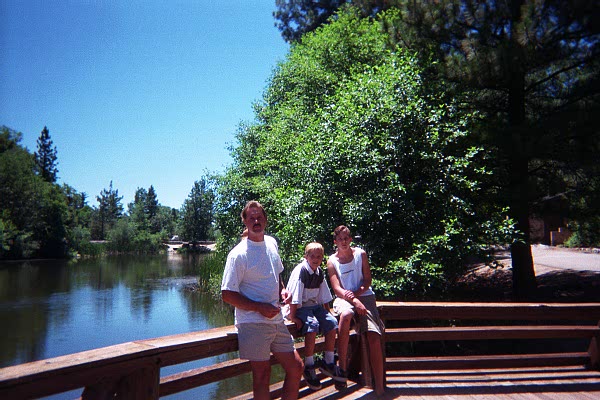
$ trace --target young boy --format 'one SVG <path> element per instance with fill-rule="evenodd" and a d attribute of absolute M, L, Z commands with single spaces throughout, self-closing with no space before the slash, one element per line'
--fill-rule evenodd
<path fill-rule="evenodd" d="M 324 250 L 321 244 L 313 242 L 308 244 L 305 249 L 305 253 L 303 261 L 295 267 L 291 274 L 288 282 L 287 289 L 291 296 L 290 311 L 288 317 L 296 326 L 305 337 L 305 367 L 303 375 L 308 386 L 313 390 L 321 389 L 321 383 L 315 372 L 314 353 L 316 336 L 319 331 L 325 336 L 325 351 L 324 362 L 320 367 L 321 372 L 337 381 L 344 382 L 348 379 L 343 378 L 339 372 L 339 367 L 335 364 L 334 353 L 337 325 L 337 321 L 329 312 L 329 303 L 332 299 L 329 287 L 320 266 L 324 256 Z"/>

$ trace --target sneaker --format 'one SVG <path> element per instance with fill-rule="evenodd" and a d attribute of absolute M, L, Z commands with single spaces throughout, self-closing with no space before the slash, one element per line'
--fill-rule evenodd
<path fill-rule="evenodd" d="M 347 380 L 347 373 L 338 367 L 340 366 L 333 363 L 329 364 L 323 363 L 320 367 L 321 372 L 325 375 L 331 377 L 334 381 L 338 382 L 342 382 L 345 384 Z"/>
<path fill-rule="evenodd" d="M 306 383 L 309 388 L 313 390 L 317 390 L 321 389 L 321 384 L 320 380 L 317 376 L 314 366 L 305 366 L 305 368 L 303 374 Z"/>
<path fill-rule="evenodd" d="M 339 374 L 338 378 L 341 380 L 335 380 L 334 383 L 336 390 L 343 390 L 347 388 L 347 372 L 338 367 L 338 372 Z"/>

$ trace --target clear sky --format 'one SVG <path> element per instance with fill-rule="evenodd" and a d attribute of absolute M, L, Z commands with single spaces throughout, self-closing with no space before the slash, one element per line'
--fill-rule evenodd
<path fill-rule="evenodd" d="M 0 124 L 23 133 L 22 144 L 33 153 L 42 128 L 47 125 L 58 154 L 59 183 L 65 183 L 88 195 L 88 204 L 97 205 L 96 197 L 111 181 L 123 199 L 125 210 L 138 187 L 147 189 L 153 184 L 161 204 L 179 209 L 194 185 L 206 172 L 222 172 L 231 162 L 228 147 L 234 143 L 234 136 L 240 122 L 253 120 L 252 103 L 260 99 L 276 64 L 284 60 L 289 48 L 274 25 L 275 0 L 127 0 L 0 0 Z"/>

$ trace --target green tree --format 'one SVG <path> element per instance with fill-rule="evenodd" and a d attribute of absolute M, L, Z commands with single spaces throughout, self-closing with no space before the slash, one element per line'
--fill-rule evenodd
<path fill-rule="evenodd" d="M 128 205 L 128 210 L 129 216 L 135 225 L 137 230 L 147 230 L 149 226 L 148 216 L 146 212 L 146 206 L 148 194 L 147 190 L 143 188 L 137 188 L 134 197 L 134 201 Z"/>
<path fill-rule="evenodd" d="M 209 239 L 214 217 L 214 210 L 215 194 L 211 178 L 203 177 L 198 181 L 194 182 L 192 189 L 188 197 L 184 202 L 181 212 L 181 217 L 179 231 L 183 240 L 194 241 L 201 241 Z"/>
<path fill-rule="evenodd" d="M 277 10 L 273 12 L 273 16 L 278 22 L 275 24 L 281 32 L 283 38 L 288 42 L 295 42 L 300 40 L 303 34 L 307 33 L 326 23 L 329 18 L 338 10 L 341 5 L 347 2 L 347 0 L 326 0 L 322 1 L 302 0 L 276 0 L 276 4 Z"/>
<path fill-rule="evenodd" d="M 161 229 L 161 225 L 158 219 L 158 213 L 160 205 L 157 198 L 157 195 L 153 186 L 151 185 L 148 190 L 145 205 L 145 211 L 150 224 L 150 233 L 158 233 Z"/>
<path fill-rule="evenodd" d="M 153 219 L 153 224 L 157 233 L 161 233 L 164 237 L 164 239 L 170 239 L 174 235 L 176 228 L 176 223 L 178 220 L 178 210 L 167 206 L 159 205 L 157 213 Z"/>
<path fill-rule="evenodd" d="M 36 164 L 38 172 L 44 180 L 51 183 L 55 183 L 57 179 L 57 175 L 58 171 L 57 166 L 57 151 L 50 137 L 49 131 L 45 125 L 37 141 L 37 150 L 34 154 Z"/>
<path fill-rule="evenodd" d="M 33 156 L 19 143 L 22 139 L 22 134 L 3 126 L 0 135 L 0 216 L 2 223 L 2 247 L 0 255 L 3 258 L 10 258 L 33 257 L 39 246 L 32 239 L 33 232 L 32 227 L 35 209 L 33 201 L 34 197 L 33 183 L 41 179 L 34 174 L 34 168 L 35 162 Z"/>
<path fill-rule="evenodd" d="M 598 96 L 599 83 L 598 30 L 596 4 L 592 1 L 565 2 L 556 0 L 491 2 L 457 0 L 453 1 L 396 1 L 400 11 L 397 19 L 385 27 L 395 42 L 414 50 L 432 49 L 438 61 L 436 73 L 454 86 L 466 106 L 485 112 L 486 120 L 479 131 L 478 141 L 484 145 L 498 149 L 495 161 L 500 176 L 506 179 L 497 183 L 507 192 L 510 213 L 522 235 L 511 247 L 514 291 L 519 296 L 527 296 L 536 286 L 529 240 L 529 217 L 545 200 L 562 192 L 569 193 L 572 202 L 589 195 L 590 180 L 597 176 L 599 163 Z"/>
<path fill-rule="evenodd" d="M 91 238 L 91 233 L 90 228 L 92 209 L 87 203 L 87 195 L 83 192 L 79 192 L 75 189 L 67 184 L 63 184 L 62 189 L 63 194 L 66 199 L 67 213 L 65 221 L 66 236 L 70 247 L 79 253 L 84 247 L 89 246 L 89 242 Z"/>
<path fill-rule="evenodd" d="M 284 40 L 290 43 L 300 41 L 304 35 L 333 20 L 337 11 L 346 4 L 349 3 L 364 17 L 372 16 L 391 7 L 394 2 L 389 0 L 322 0 L 318 1 L 308 0 L 276 0 L 276 4 L 277 10 L 272 13 L 277 22 L 275 24 L 280 31 Z"/>
<path fill-rule="evenodd" d="M 108 231 L 113 228 L 115 224 L 121 217 L 123 213 L 123 207 L 121 203 L 123 197 L 118 195 L 118 190 L 113 188 L 113 184 L 111 180 L 108 189 L 103 189 L 97 199 L 99 204 L 97 209 L 95 211 L 96 231 L 92 233 L 92 236 L 101 240 L 105 239 Z"/>
<path fill-rule="evenodd" d="M 45 180 L 36 173 L 37 168 L 34 156 L 18 143 L 23 135 L 4 127 L 0 136 L 0 218 L 2 222 L 2 250 L 1 257 L 6 258 L 27 258 L 36 256 L 51 257 L 61 257 L 66 254 L 65 225 L 67 214 L 65 197 L 58 186 Z"/>
<path fill-rule="evenodd" d="M 598 36 L 597 5 L 592 1 L 567 2 L 556 0 L 535 1 L 517 0 L 503 2 L 464 0 L 429 0 L 417 2 L 410 0 L 393 0 L 384 2 L 382 9 L 393 6 L 399 10 L 396 18 L 382 21 L 382 27 L 389 35 L 393 45 L 407 48 L 425 57 L 424 65 L 432 54 L 437 63 L 428 72 L 445 82 L 446 88 L 455 90 L 455 96 L 462 99 L 463 108 L 479 110 L 487 119 L 470 133 L 478 145 L 497 150 L 489 165 L 495 167 L 499 195 L 506 194 L 506 202 L 521 234 L 511 247 L 513 262 L 513 281 L 515 293 L 524 297 L 536 287 L 530 248 L 529 216 L 543 211 L 555 198 L 562 197 L 571 205 L 570 216 L 575 219 L 572 225 L 585 230 L 588 237 L 600 237 L 598 229 L 586 222 L 599 210 L 594 205 L 599 163 L 598 96 Z M 307 26 L 300 17 L 287 22 L 301 30 Z M 352 1 L 364 11 L 369 3 L 377 5 L 375 1 Z"/>
<path fill-rule="evenodd" d="M 460 114 L 456 103 L 435 82 L 429 81 L 416 56 L 400 49 L 390 48 L 387 34 L 380 31 L 380 22 L 360 18 L 360 13 L 348 9 L 330 24 L 304 36 L 273 75 L 261 103 L 255 105 L 257 123 L 241 126 L 237 136 L 239 145 L 232 149 L 233 164 L 222 179 L 218 199 L 219 229 L 230 237 L 240 232 L 239 212 L 244 203 L 251 198 L 259 199 L 269 210 L 269 231 L 279 239 L 285 263 L 292 263 L 299 259 L 305 242 L 317 240 L 330 248 L 332 228 L 344 222 L 362 237 L 361 245 L 367 247 L 376 265 L 383 266 L 404 259 L 405 270 L 413 269 L 425 279 L 426 272 L 441 277 L 441 271 L 449 276 L 461 268 L 467 255 L 476 252 L 482 245 L 502 236 L 501 210 L 490 203 L 480 205 L 477 201 L 489 195 L 480 184 L 490 178 L 482 160 L 490 155 L 469 143 L 467 135 L 470 127 L 479 121 L 477 115 Z M 393 284 L 400 283 L 400 275 L 395 275 Z M 420 284 L 419 289 L 424 290 L 428 284 Z"/>

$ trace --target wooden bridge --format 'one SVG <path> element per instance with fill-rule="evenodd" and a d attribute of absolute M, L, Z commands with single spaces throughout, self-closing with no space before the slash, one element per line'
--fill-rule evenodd
<path fill-rule="evenodd" d="M 381 314 L 386 324 L 386 398 L 419 399 L 562 399 L 567 398 L 600 399 L 600 303 L 410 303 L 378 302 Z M 249 372 L 249 362 L 238 358 L 160 378 L 160 368 L 237 351 L 237 334 L 232 326 L 202 331 L 126 343 L 0 369 L 0 399 L 31 399 L 82 388 L 81 399 L 155 399 Z M 348 388 L 338 392 L 328 378 L 323 379 L 323 389 L 313 392 L 302 383 L 300 397 L 306 399 L 374 399 L 366 346 L 354 332 L 351 336 L 352 360 Z M 281 382 L 271 386 L 272 399 L 280 396 Z M 249 399 L 253 394 L 247 393 L 235 399 Z M 317 352 L 323 349 L 323 341 L 318 339 Z M 298 342 L 296 347 L 303 354 L 303 342 Z M 492 342 L 496 344 L 488 347 L 480 344 Z M 291 324 L 289 332 L 296 333 Z"/>

